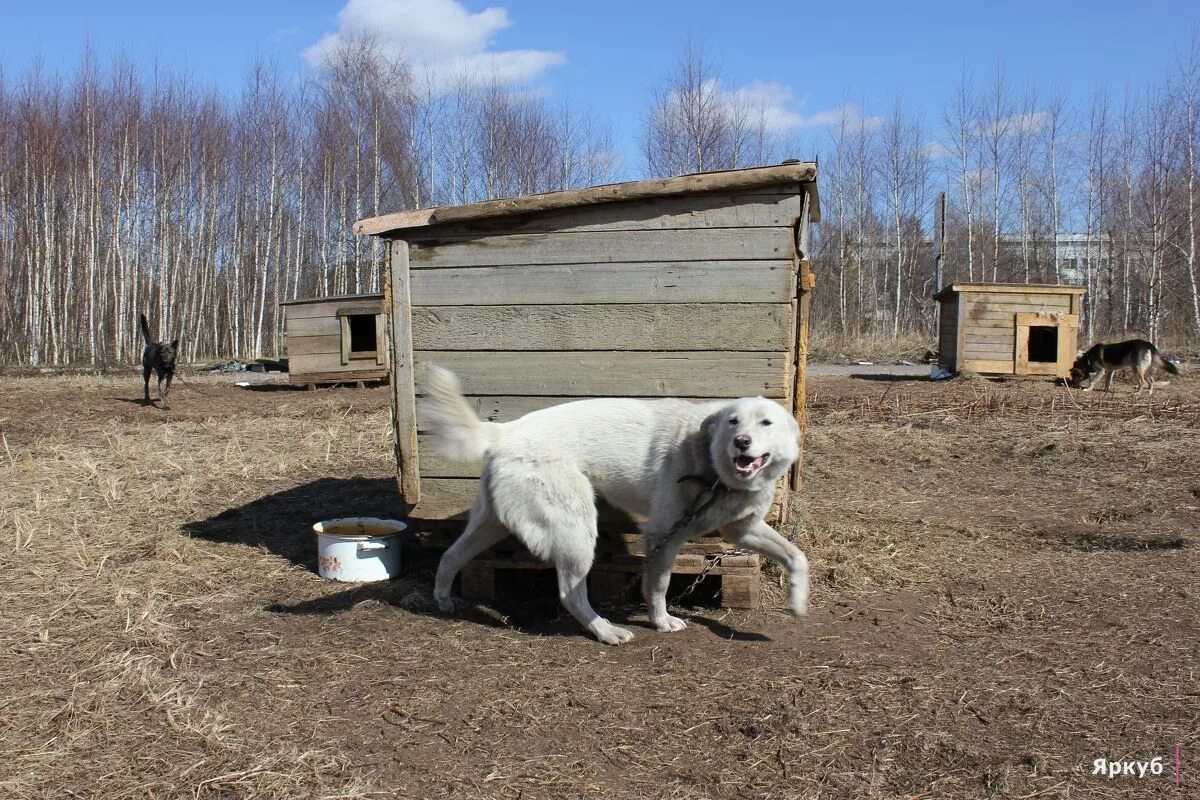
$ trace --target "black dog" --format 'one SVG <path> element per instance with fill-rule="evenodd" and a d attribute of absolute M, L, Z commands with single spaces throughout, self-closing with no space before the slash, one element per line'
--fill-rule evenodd
<path fill-rule="evenodd" d="M 157 376 L 160 401 L 163 409 L 168 409 L 168 397 L 170 385 L 174 375 L 179 342 L 178 338 L 170 342 L 155 342 L 151 336 L 147 320 L 144 314 L 140 314 L 141 330 L 146 344 L 142 358 L 145 396 L 144 403 L 148 405 L 152 404 L 149 391 L 149 381 L 152 370 Z"/>

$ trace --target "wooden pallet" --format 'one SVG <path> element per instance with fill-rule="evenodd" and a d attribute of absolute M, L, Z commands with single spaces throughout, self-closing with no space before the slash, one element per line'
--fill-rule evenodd
<path fill-rule="evenodd" d="M 368 383 L 381 385 L 386 383 L 386 378 L 378 378 L 380 377 L 360 379 L 353 376 L 337 379 L 306 380 L 302 377 L 299 379 L 292 377 L 289 382 L 298 385 L 303 385 L 309 391 L 314 391 L 320 386 L 326 386 L 351 385 L 358 389 L 364 389 Z"/>
<path fill-rule="evenodd" d="M 697 576 L 704 573 L 720 580 L 720 601 L 722 607 L 744 609 L 758 608 L 761 582 L 761 560 L 756 554 L 730 553 L 729 545 L 719 538 L 707 538 L 685 543 L 673 566 L 672 575 Z M 639 585 L 638 577 L 643 567 L 645 553 L 640 536 L 605 534 L 598 543 L 596 558 L 589 576 L 589 595 L 597 602 L 618 602 L 626 600 Z M 533 557 L 517 540 L 509 538 L 470 562 L 461 572 L 461 591 L 464 598 L 488 602 L 497 600 L 497 573 L 526 570 L 549 570 L 552 566 Z"/>

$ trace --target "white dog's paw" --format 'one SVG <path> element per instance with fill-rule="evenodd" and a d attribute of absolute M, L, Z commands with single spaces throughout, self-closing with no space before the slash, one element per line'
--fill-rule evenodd
<path fill-rule="evenodd" d="M 629 642 L 634 638 L 634 634 L 630 630 L 616 626 L 603 619 L 599 619 L 592 627 L 592 631 L 599 641 L 608 645 L 620 645 Z"/>
<path fill-rule="evenodd" d="M 434 596 L 437 606 L 442 613 L 451 614 L 455 612 L 459 605 L 455 598 L 448 596 Z"/>
<path fill-rule="evenodd" d="M 659 632 L 674 632 L 684 630 L 687 625 L 685 620 L 671 615 L 667 615 L 659 619 L 653 620 L 653 623 Z"/>

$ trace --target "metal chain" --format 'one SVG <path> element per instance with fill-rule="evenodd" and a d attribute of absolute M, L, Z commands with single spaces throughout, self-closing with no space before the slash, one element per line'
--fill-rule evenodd
<path fill-rule="evenodd" d="M 697 494 L 691 505 L 672 526 L 671 530 L 648 550 L 643 559 L 643 567 L 682 531 L 717 501 L 719 494 L 718 490 L 723 486 L 718 476 L 712 484 Z M 705 576 L 714 568 L 719 565 L 720 560 L 726 555 L 731 555 L 741 551 L 733 551 L 715 556 L 712 563 L 706 564 L 702 571 L 680 597 L 685 597 L 691 594 Z M 636 572 L 631 578 L 627 586 L 626 591 L 636 585 L 642 575 Z M 698 476 L 689 475 L 679 479 L 678 484 L 690 480 L 699 480 Z"/>
<path fill-rule="evenodd" d="M 714 555 L 705 565 L 701 571 L 687 588 L 675 598 L 676 602 L 690 595 L 710 573 L 714 569 L 719 566 L 725 557 L 737 555 L 752 555 L 753 551 L 739 548 Z"/>
<path fill-rule="evenodd" d="M 180 373 L 175 373 L 173 377 L 174 382 L 179 384 L 193 392 L 208 396 L 215 396 L 221 393 L 219 390 L 213 387 L 208 387 L 193 383 L 189 380 L 185 380 Z"/>
<path fill-rule="evenodd" d="M 646 554 L 644 558 L 648 561 L 654 557 L 682 531 L 713 504 L 718 498 L 718 488 L 722 485 L 718 476 L 712 485 L 698 493 L 692 504 L 674 524 L 668 534 L 660 539 Z M 694 479 L 694 476 L 686 476 L 677 481 L 681 483 L 686 480 Z"/>

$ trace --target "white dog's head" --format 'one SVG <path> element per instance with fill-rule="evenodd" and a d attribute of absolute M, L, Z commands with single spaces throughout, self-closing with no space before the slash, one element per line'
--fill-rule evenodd
<path fill-rule="evenodd" d="M 736 489 L 752 489 L 773 485 L 799 457 L 800 433 L 796 420 L 778 403 L 760 397 L 736 399 L 708 418 L 704 423 L 710 442 L 710 455 L 718 476 L 728 487 Z"/>

